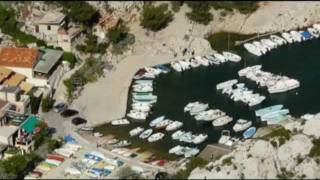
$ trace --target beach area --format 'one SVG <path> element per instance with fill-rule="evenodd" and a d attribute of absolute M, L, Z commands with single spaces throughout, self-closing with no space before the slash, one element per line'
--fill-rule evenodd
<path fill-rule="evenodd" d="M 260 8 L 248 17 L 238 13 L 233 13 L 233 15 L 227 15 L 222 22 L 217 11 L 213 12 L 215 18 L 208 26 L 193 24 L 183 15 L 188 11 L 188 7 L 183 6 L 179 13 L 175 14 L 174 21 L 170 23 L 167 28 L 155 34 L 146 35 L 146 31 L 140 27 L 138 18 L 130 24 L 130 31 L 136 35 L 136 42 L 133 46 L 131 52 L 121 56 L 112 58 L 115 65 L 115 69 L 96 82 L 88 84 L 85 86 L 81 96 L 72 103 L 72 107 L 79 109 L 82 115 L 88 119 L 90 125 L 99 125 L 124 116 L 127 105 L 128 91 L 134 74 L 141 68 L 158 64 L 162 64 L 183 58 L 181 51 L 185 48 L 189 48 L 193 50 L 195 55 L 203 55 L 213 52 L 208 41 L 202 37 L 211 32 L 215 32 L 228 31 L 245 34 L 257 33 L 293 29 L 308 25 L 316 22 L 320 14 L 316 14 L 320 9 L 320 2 L 312 2 L 308 3 L 298 2 L 267 2 L 262 4 Z M 186 33 L 189 37 L 186 41 L 185 37 Z"/>

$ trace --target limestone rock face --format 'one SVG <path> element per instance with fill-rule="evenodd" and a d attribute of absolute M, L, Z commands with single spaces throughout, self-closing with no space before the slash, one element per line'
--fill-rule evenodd
<path fill-rule="evenodd" d="M 320 130 L 319 132 L 320 125 L 318 116 L 317 115 L 314 119 L 308 120 L 306 122 L 304 126 L 303 133 L 308 135 L 312 135 L 316 137 L 317 138 L 319 138 L 320 136 Z"/>

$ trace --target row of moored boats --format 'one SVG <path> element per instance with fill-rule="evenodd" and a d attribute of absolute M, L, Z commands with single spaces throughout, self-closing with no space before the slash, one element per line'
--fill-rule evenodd
<path fill-rule="evenodd" d="M 289 32 L 285 32 L 281 33 L 281 37 L 277 35 L 270 35 L 269 38 L 264 38 L 259 41 L 254 41 L 251 43 L 246 43 L 243 45 L 246 50 L 252 54 L 257 55 L 255 56 L 260 56 L 265 54 L 271 50 L 286 44 L 290 44 L 296 42 L 301 42 L 309 40 L 316 38 L 318 38 L 320 34 L 320 25 L 315 23 L 312 27 L 308 27 L 307 30 L 303 31 L 297 31 L 293 30 Z"/>
<path fill-rule="evenodd" d="M 204 66 L 217 65 L 225 63 L 229 61 L 232 62 L 239 62 L 241 61 L 241 57 L 239 55 L 229 52 L 225 51 L 221 53 L 223 54 L 218 53 L 214 53 L 211 55 L 200 56 L 196 56 L 189 58 L 172 62 L 170 64 L 173 69 L 178 72 L 181 72 L 192 68 L 196 68 L 200 66 Z"/>
<path fill-rule="evenodd" d="M 253 93 L 253 91 L 248 89 L 245 85 L 244 83 L 238 83 L 238 81 L 237 79 L 233 79 L 217 84 L 216 86 L 217 90 L 221 90 L 223 94 L 227 94 L 234 102 L 240 101 L 246 104 L 251 107 L 259 104 L 266 99 L 266 97 L 257 93 Z"/>
<path fill-rule="evenodd" d="M 253 81 L 257 84 L 262 87 L 267 87 L 269 93 L 279 93 L 288 91 L 299 87 L 300 86 L 300 82 L 298 80 L 290 78 L 286 76 L 282 76 L 273 74 L 269 72 L 266 72 L 261 70 L 262 66 L 260 65 L 254 65 L 256 66 L 247 67 L 238 71 L 238 75 L 241 77 L 245 77 Z"/>

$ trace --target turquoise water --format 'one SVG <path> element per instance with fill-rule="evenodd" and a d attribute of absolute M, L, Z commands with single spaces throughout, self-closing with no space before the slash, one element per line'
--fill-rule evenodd
<path fill-rule="evenodd" d="M 154 82 L 154 94 L 158 96 L 158 101 L 154 107 L 153 112 L 146 122 L 140 122 L 134 123 L 122 130 L 129 130 L 139 125 L 141 126 L 148 127 L 149 122 L 156 117 L 164 115 L 168 118 L 184 122 L 183 130 L 190 131 L 194 133 L 207 133 L 209 137 L 206 142 L 197 147 L 202 148 L 209 143 L 216 143 L 220 137 L 222 129 L 230 129 L 232 135 L 241 136 L 241 133 L 236 134 L 232 131 L 232 127 L 238 118 L 242 118 L 254 121 L 254 126 L 259 127 L 261 123 L 255 119 L 254 110 L 264 107 L 277 104 L 284 104 L 284 108 L 289 108 L 292 116 L 297 117 L 306 113 L 313 113 L 320 112 L 320 50 L 320 40 L 313 40 L 284 46 L 273 50 L 266 55 L 259 57 L 247 53 L 242 47 L 236 52 L 241 55 L 243 60 L 239 63 L 228 63 L 217 66 L 201 67 L 180 73 L 175 71 L 159 76 Z M 262 63 L 262 69 L 273 73 L 287 76 L 299 80 L 301 85 L 300 88 L 284 93 L 269 95 L 266 89 L 258 88 L 255 83 L 243 78 L 238 78 L 237 71 L 247 66 L 257 65 Z M 245 82 L 247 87 L 266 96 L 266 100 L 258 106 L 251 108 L 241 103 L 235 103 L 228 97 L 215 90 L 216 84 L 234 78 L 238 79 L 242 82 Z M 205 103 L 209 103 L 210 108 L 219 108 L 235 119 L 235 120 L 222 128 L 215 128 L 209 123 L 200 123 L 187 113 L 183 112 L 184 105 L 192 101 L 200 101 Z M 167 133 L 162 141 L 156 142 L 154 146 L 166 150 L 178 144 L 184 144 L 171 139 L 171 133 Z M 130 100 L 128 105 L 130 107 Z"/>

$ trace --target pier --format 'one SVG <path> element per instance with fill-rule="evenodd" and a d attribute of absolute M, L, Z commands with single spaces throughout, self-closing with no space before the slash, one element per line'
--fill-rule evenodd
<path fill-rule="evenodd" d="M 231 147 L 220 144 L 208 144 L 201 152 L 201 153 L 197 156 L 208 161 L 213 161 L 220 158 L 220 157 L 225 155 L 231 152 L 234 149 Z"/>
<path fill-rule="evenodd" d="M 282 31 L 277 31 L 273 32 L 269 32 L 264 34 L 259 34 L 250 38 L 243 40 L 239 41 L 235 41 L 235 46 L 238 46 L 250 41 L 255 40 L 255 39 L 267 36 L 281 32 Z"/>

